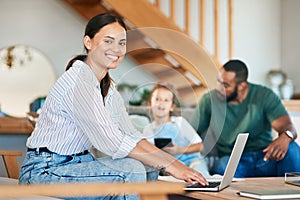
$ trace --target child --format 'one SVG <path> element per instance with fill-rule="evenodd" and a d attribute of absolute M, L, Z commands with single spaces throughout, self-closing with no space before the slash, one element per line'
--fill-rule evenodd
<path fill-rule="evenodd" d="M 154 121 L 148 125 L 144 128 L 143 133 L 147 138 L 150 142 L 154 143 L 154 138 L 172 138 L 172 146 L 169 145 L 163 148 L 163 150 L 173 155 L 178 160 L 182 162 L 186 165 L 198 171 L 205 177 L 209 177 L 210 175 L 208 169 L 207 164 L 203 157 L 200 153 L 203 147 L 202 140 L 185 118 L 179 117 L 171 116 L 172 111 L 174 111 L 175 107 L 175 93 L 171 86 L 167 84 L 156 84 L 152 90 L 150 94 L 148 105 L 151 109 Z"/>

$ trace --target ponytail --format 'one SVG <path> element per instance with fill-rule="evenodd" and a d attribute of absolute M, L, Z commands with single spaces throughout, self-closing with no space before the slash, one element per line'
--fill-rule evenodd
<path fill-rule="evenodd" d="M 110 85 L 112 81 L 112 80 L 108 72 L 107 73 L 103 79 L 101 80 L 100 85 L 101 89 L 101 93 L 103 97 L 103 101 L 106 96 L 107 96 L 110 86 Z"/>
<path fill-rule="evenodd" d="M 107 72 L 105 76 L 101 81 L 100 83 L 102 98 L 103 96 L 103 101 L 104 103 L 104 98 L 107 96 L 110 86 L 112 80 L 108 72 Z M 80 60 L 84 62 L 87 57 L 87 55 L 78 55 L 76 56 L 69 61 L 66 67 L 66 70 L 65 71 L 69 70 L 72 66 L 73 64 L 76 60 Z"/>
<path fill-rule="evenodd" d="M 73 64 L 76 60 L 80 60 L 84 62 L 87 57 L 87 55 L 78 55 L 76 56 L 69 61 L 66 67 L 65 71 L 69 70 L 72 66 Z"/>

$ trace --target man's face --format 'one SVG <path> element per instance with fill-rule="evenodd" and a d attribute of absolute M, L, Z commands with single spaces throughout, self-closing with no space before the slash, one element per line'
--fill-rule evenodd
<path fill-rule="evenodd" d="M 218 93 L 219 96 L 223 98 L 225 97 L 227 102 L 229 102 L 233 100 L 235 100 L 238 95 L 238 85 L 236 82 L 235 78 L 236 74 L 235 73 L 230 71 L 226 71 L 222 68 L 219 72 L 218 74 L 217 81 L 217 87 L 216 89 Z"/>

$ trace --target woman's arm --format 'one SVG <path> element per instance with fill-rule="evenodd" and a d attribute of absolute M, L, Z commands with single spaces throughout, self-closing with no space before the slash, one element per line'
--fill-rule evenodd
<path fill-rule="evenodd" d="M 185 165 L 174 158 L 174 157 L 167 153 L 157 148 L 146 140 L 147 139 L 142 139 L 130 153 L 128 157 L 134 158 L 140 161 L 145 164 L 150 166 L 158 170 L 163 169 L 168 173 L 174 177 L 178 179 L 183 180 L 192 184 L 195 180 L 203 185 L 207 185 L 208 184 L 206 180 L 202 175 L 202 174 L 193 169 L 190 168 Z"/>
<path fill-rule="evenodd" d="M 164 147 L 163 150 L 173 155 L 182 154 L 199 153 L 203 148 L 203 143 L 201 142 L 193 144 L 192 144 L 188 146 L 178 146 L 174 144 L 173 146 L 169 147 Z"/>

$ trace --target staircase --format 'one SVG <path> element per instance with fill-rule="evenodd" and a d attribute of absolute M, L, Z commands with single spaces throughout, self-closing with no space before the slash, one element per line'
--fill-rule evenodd
<path fill-rule="evenodd" d="M 176 5 L 174 0 L 170 0 L 170 15 L 168 16 L 160 10 L 162 2 L 158 0 L 151 2 L 147 0 L 62 0 L 80 15 L 87 20 L 97 14 L 105 12 L 110 12 L 118 15 L 123 18 L 129 29 L 128 34 L 127 55 L 137 62 L 141 67 L 160 81 L 167 82 L 174 85 L 178 92 L 179 98 L 184 105 L 193 106 L 197 103 L 206 90 L 214 88 L 216 83 L 215 76 L 220 65 L 218 59 L 218 26 L 218 12 L 218 0 L 214 0 L 214 15 L 215 19 L 214 24 L 215 33 L 214 51 L 214 55 L 208 53 L 203 49 L 204 37 L 204 14 L 205 0 L 199 0 L 199 9 L 201 12 L 200 19 L 200 31 L 201 36 L 198 42 L 190 36 L 190 0 L 185 0 L 185 29 L 180 28 L 174 21 Z M 231 0 L 228 0 L 229 14 L 232 8 Z M 229 57 L 231 57 L 231 47 L 229 44 Z"/>

